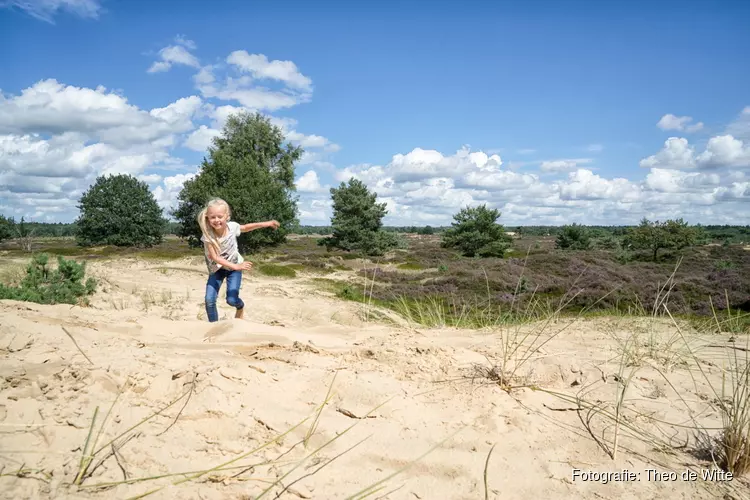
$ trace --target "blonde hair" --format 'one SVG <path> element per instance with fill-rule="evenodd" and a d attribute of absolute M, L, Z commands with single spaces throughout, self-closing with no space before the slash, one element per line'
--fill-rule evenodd
<path fill-rule="evenodd" d="M 220 245 L 219 240 L 213 228 L 208 224 L 207 215 L 209 209 L 215 207 L 224 206 L 227 216 L 227 220 L 230 220 L 231 216 L 231 210 L 227 202 L 219 198 L 212 198 L 199 213 L 197 219 L 199 225 L 202 233 L 205 238 L 216 250 L 217 254 L 220 253 Z"/>

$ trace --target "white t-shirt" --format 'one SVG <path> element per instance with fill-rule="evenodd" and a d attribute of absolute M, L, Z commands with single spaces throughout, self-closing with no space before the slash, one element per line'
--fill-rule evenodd
<path fill-rule="evenodd" d="M 238 264 L 244 262 L 243 257 L 239 254 L 237 239 L 241 233 L 241 229 L 239 224 L 230 220 L 227 224 L 227 231 L 223 237 L 219 238 L 220 250 L 220 257 L 230 262 Z M 215 273 L 223 266 L 210 259 L 208 251 L 209 244 L 203 235 L 200 240 L 204 243 L 204 253 L 207 266 L 210 273 Z"/>

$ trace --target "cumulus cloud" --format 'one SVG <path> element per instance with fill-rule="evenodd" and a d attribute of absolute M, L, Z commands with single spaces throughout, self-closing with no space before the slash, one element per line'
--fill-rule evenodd
<path fill-rule="evenodd" d="M 298 191 L 304 193 L 328 193 L 330 188 L 329 186 L 321 186 L 319 177 L 315 170 L 309 170 L 297 179 L 295 183 Z"/>
<path fill-rule="evenodd" d="M 730 135 L 723 135 L 710 138 L 703 152 L 696 154 L 695 148 L 688 143 L 687 139 L 674 137 L 667 139 L 661 151 L 642 160 L 640 166 L 646 168 L 679 169 L 696 169 L 746 168 L 750 166 L 750 145 Z"/>
<path fill-rule="evenodd" d="M 196 49 L 196 44 L 192 41 L 187 39 L 182 36 L 178 36 L 175 40 L 176 44 L 162 48 L 159 52 L 159 60 L 154 62 L 146 72 L 153 73 L 166 72 L 174 65 L 183 65 L 195 68 L 200 68 L 199 60 L 189 51 Z"/>
<path fill-rule="evenodd" d="M 720 176 L 714 173 L 710 174 L 700 173 L 692 173 L 676 170 L 653 168 L 647 175 L 645 181 L 646 186 L 654 191 L 676 193 L 688 191 L 699 190 L 708 186 L 715 186 L 720 184 L 721 180 Z"/>
<path fill-rule="evenodd" d="M 24 11 L 33 17 L 42 21 L 54 24 L 54 17 L 61 11 L 68 12 L 83 18 L 98 19 L 99 16 L 103 9 L 99 0 L 2 0 L 0 3 L 0 8 L 16 8 Z"/>
<path fill-rule="evenodd" d="M 312 86 L 312 81 L 306 76 L 301 73 L 293 61 L 283 61 L 279 60 L 269 61 L 265 55 L 261 54 L 250 54 L 242 49 L 231 53 L 227 58 L 227 62 L 237 68 L 242 72 L 248 73 L 255 79 L 269 79 L 283 82 L 292 87 L 303 90 L 310 90 Z"/>
<path fill-rule="evenodd" d="M 20 95 L 10 96 L 0 93 L 0 133 L 32 133 L 56 135 L 66 133 L 79 133 L 91 138 L 112 142 L 122 146 L 133 143 L 152 142 L 168 139 L 171 135 L 185 132 L 193 127 L 191 120 L 201 105 L 201 99 L 195 95 L 180 99 L 163 108 L 146 111 L 128 103 L 127 99 L 102 87 L 96 89 L 67 86 L 52 79 L 41 81 L 22 91 Z"/>
<path fill-rule="evenodd" d="M 192 132 L 184 142 L 183 145 L 188 148 L 195 151 L 204 152 L 212 145 L 213 139 L 222 133 L 218 130 L 210 128 L 205 125 L 201 125 L 200 127 Z"/>
<path fill-rule="evenodd" d="M 194 178 L 196 174 L 194 173 L 186 173 L 182 174 L 178 174 L 164 178 L 162 185 L 158 186 L 152 191 L 157 202 L 167 214 L 173 209 L 177 207 L 179 194 L 182 189 L 184 182 Z"/>
<path fill-rule="evenodd" d="M 703 129 L 704 125 L 702 122 L 699 122 L 692 124 L 693 118 L 689 116 L 683 116 L 679 117 L 673 114 L 665 114 L 656 125 L 661 129 L 667 131 L 671 130 L 691 132 L 696 132 Z"/>
<path fill-rule="evenodd" d="M 652 168 L 675 169 L 693 168 L 696 166 L 695 157 L 695 151 L 685 138 L 669 137 L 665 142 L 661 151 L 640 161 L 640 166 L 644 168 Z"/>

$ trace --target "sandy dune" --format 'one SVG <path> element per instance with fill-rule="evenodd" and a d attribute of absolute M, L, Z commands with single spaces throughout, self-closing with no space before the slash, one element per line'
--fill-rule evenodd
<path fill-rule="evenodd" d="M 248 305 L 246 319 L 207 324 L 203 310 L 204 269 L 198 260 L 159 264 L 130 261 L 91 264 L 88 271 L 101 279 L 100 290 L 87 308 L 0 301 L 0 430 L 1 498 L 130 498 L 156 489 L 148 498 L 213 499 L 254 498 L 287 473 L 263 498 L 274 498 L 287 486 L 282 498 L 347 498 L 409 465 L 369 498 L 414 499 L 485 499 L 484 468 L 490 448 L 495 445 L 487 469 L 488 498 L 748 498 L 746 480 L 702 481 L 700 475 L 711 463 L 696 456 L 692 439 L 684 450 L 685 435 L 659 434 L 655 420 L 689 424 L 685 404 L 698 409 L 711 399 L 710 389 L 697 378 L 697 385 L 683 364 L 674 329 L 646 321 L 604 319 L 549 324 L 540 339 L 555 337 L 518 370 L 514 384 L 538 384 L 543 390 L 520 388 L 507 394 L 487 372 L 501 355 L 502 332 L 421 329 L 363 321 L 361 307 L 316 289 L 307 277 L 286 280 L 247 275 L 241 295 Z M 548 391 L 574 395 L 584 387 L 586 402 L 614 405 L 619 370 L 615 340 L 639 329 L 659 342 L 633 376 L 625 404 L 652 419 L 629 417 L 627 427 L 648 429 L 676 446 L 658 450 L 652 441 L 633 438 L 627 428 L 622 429 L 615 461 L 603 449 L 612 447 L 613 421 L 594 416 L 586 429 L 587 412 Z M 91 442 L 96 441 L 92 472 L 79 486 L 70 486 L 77 474 L 95 408 L 99 408 Z M 719 381 L 718 360 L 728 350 L 727 338 L 693 339 L 714 362 L 703 367 Z M 636 481 L 573 481 L 572 469 L 603 472 L 628 470 L 639 475 Z M 187 475 L 123 484 L 123 480 L 206 470 L 237 461 L 174 486 Z M 331 396 L 306 447 L 302 442 L 334 378 Z M 677 481 L 649 479 L 647 469 L 677 472 Z M 721 416 L 708 410 L 698 417 L 706 426 L 718 426 Z M 309 416 L 308 421 L 253 454 L 246 454 L 276 438 Z M 697 471 L 697 481 L 680 480 L 685 470 Z M 230 319 L 233 312 L 223 303 L 219 313 Z M 109 488 L 95 486 L 119 481 Z"/>

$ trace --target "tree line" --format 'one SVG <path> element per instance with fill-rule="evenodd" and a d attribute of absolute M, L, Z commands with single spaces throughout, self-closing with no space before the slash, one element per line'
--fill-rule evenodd
<path fill-rule="evenodd" d="M 464 208 L 454 215 L 450 226 L 384 226 L 382 222 L 387 213 L 386 204 L 378 202 L 376 193 L 371 192 L 363 182 L 355 178 L 330 189 L 333 215 L 329 226 L 301 226 L 299 222 L 294 169 L 304 150 L 286 143 L 280 128 L 260 114 L 240 113 L 229 118 L 221 134 L 212 141 L 195 177 L 185 182 L 178 198 L 178 205 L 170 214 L 174 220 L 168 221 L 145 182 L 129 175 L 100 176 L 79 200 L 80 217 L 72 224 L 28 222 L 0 216 L 0 239 L 38 237 L 74 237 L 80 246 L 106 245 L 148 247 L 161 243 L 165 235 L 174 234 L 184 239 L 192 246 L 199 246 L 201 233 L 195 217 L 209 199 L 220 196 L 232 207 L 232 218 L 239 221 L 278 220 L 281 225 L 278 231 L 256 231 L 242 234 L 239 241 L 241 251 L 250 252 L 284 242 L 288 234 L 323 234 L 318 243 L 328 248 L 359 252 L 369 255 L 380 255 L 402 244 L 397 233 L 438 234 L 445 248 L 454 248 L 467 257 L 503 257 L 512 244 L 511 232 L 521 236 L 555 236 L 555 246 L 562 250 L 584 250 L 592 248 L 619 248 L 629 250 L 648 250 L 656 261 L 660 250 L 682 248 L 718 238 L 728 243 L 750 240 L 750 226 L 691 226 L 682 220 L 652 221 L 644 219 L 636 227 L 567 225 L 562 227 L 530 226 L 505 227 L 498 222 L 501 213 L 484 205 Z"/>

